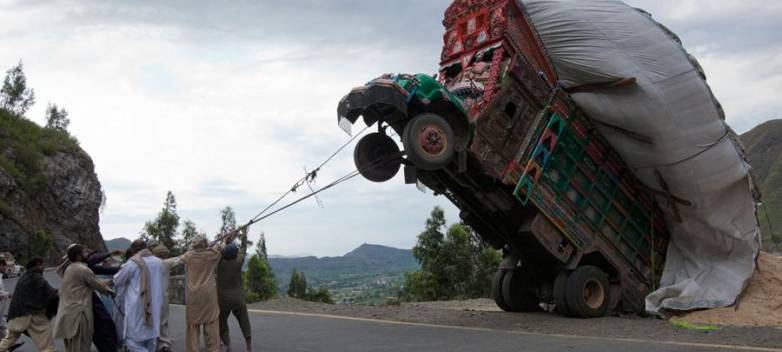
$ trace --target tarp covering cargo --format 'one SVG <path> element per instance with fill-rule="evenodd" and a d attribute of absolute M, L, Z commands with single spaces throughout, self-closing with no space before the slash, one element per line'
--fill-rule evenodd
<path fill-rule="evenodd" d="M 637 85 L 591 90 L 571 94 L 579 106 L 595 120 L 600 130 L 644 184 L 656 193 L 672 235 L 660 288 L 646 298 L 646 309 L 651 312 L 666 310 L 688 310 L 732 305 L 736 302 L 755 269 L 755 260 L 760 248 L 760 232 L 756 215 L 756 199 L 748 164 L 734 132 L 725 122 L 722 108 L 713 96 L 699 65 L 683 48 L 675 35 L 652 19 L 650 15 L 618 1 L 602 0 L 574 0 L 570 1 L 524 0 L 524 4 L 552 61 L 562 85 L 566 88 L 610 82 L 635 77 Z"/>

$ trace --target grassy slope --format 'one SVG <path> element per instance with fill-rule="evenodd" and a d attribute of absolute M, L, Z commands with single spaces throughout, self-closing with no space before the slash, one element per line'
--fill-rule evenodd
<path fill-rule="evenodd" d="M 42 186 L 44 181 L 42 173 L 42 161 L 44 157 L 60 152 L 76 153 L 80 151 L 77 141 L 66 132 L 43 128 L 31 121 L 0 109 L 0 169 L 11 175 L 14 179 L 26 192 L 34 193 Z"/>
<path fill-rule="evenodd" d="M 21 190 L 29 197 L 33 197 L 39 192 L 45 192 L 46 179 L 43 173 L 43 158 L 59 152 L 76 153 L 80 152 L 78 142 L 66 132 L 43 128 L 33 122 L 0 108 L 0 168 L 5 174 L 10 175 Z M 4 199 L 0 199 L 0 216 L 11 220 L 21 225 L 24 219 L 17 219 L 11 206 Z"/>
<path fill-rule="evenodd" d="M 763 196 L 762 199 L 766 209 L 760 208 L 760 219 L 763 232 L 764 244 L 769 249 L 773 247 L 772 239 L 782 240 L 782 120 L 773 120 L 762 124 L 741 136 L 742 140 L 747 148 L 750 162 L 753 166 L 756 178 Z M 769 226 L 769 221 L 774 230 L 773 238 Z M 766 210 L 769 212 L 767 217 Z"/>

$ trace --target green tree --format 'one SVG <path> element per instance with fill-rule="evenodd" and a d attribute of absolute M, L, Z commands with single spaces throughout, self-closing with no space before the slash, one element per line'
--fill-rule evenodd
<path fill-rule="evenodd" d="M 413 250 L 414 255 L 421 265 L 421 271 L 406 274 L 404 284 L 398 295 L 401 300 L 413 301 L 430 300 L 444 300 L 460 298 L 488 297 L 492 278 L 501 258 L 498 252 L 485 246 L 470 227 L 462 223 L 452 224 L 443 235 L 442 229 L 446 226 L 443 210 L 436 206 L 426 222 L 425 230 L 418 237 L 418 241 Z"/>
<path fill-rule="evenodd" d="M 329 304 L 333 304 L 335 303 L 329 291 L 325 286 L 320 286 L 317 290 L 313 290 L 309 291 L 306 298 L 308 301 L 324 303 Z"/>
<path fill-rule="evenodd" d="M 250 301 L 264 301 L 274 297 L 277 292 L 277 281 L 266 258 L 262 258 L 257 255 L 253 255 L 250 259 L 245 278 L 245 286 L 246 290 L 249 294 L 248 297 L 254 298 Z"/>
<path fill-rule="evenodd" d="M 163 209 L 160 212 L 155 220 L 146 223 L 142 235 L 150 239 L 156 240 L 163 244 L 170 249 L 176 249 L 176 244 L 177 230 L 179 226 L 179 217 L 176 210 L 176 201 L 175 197 L 171 191 L 168 191 Z"/>
<path fill-rule="evenodd" d="M 235 213 L 232 207 L 227 206 L 221 210 L 221 226 L 217 236 L 227 233 L 236 229 L 237 226 L 236 223 Z"/>
<path fill-rule="evenodd" d="M 474 274 L 472 291 L 473 295 L 477 295 L 481 297 L 491 297 L 492 292 L 491 283 L 494 276 L 502 260 L 502 255 L 499 251 L 487 246 L 481 250 L 478 256 L 476 268 Z"/>
<path fill-rule="evenodd" d="M 183 252 L 188 250 L 193 240 L 198 233 L 197 227 L 196 227 L 195 223 L 190 220 L 185 220 L 183 224 L 183 228 L 181 233 L 181 237 L 179 241 L 179 247 Z"/>
<path fill-rule="evenodd" d="M 440 271 L 435 271 L 432 273 L 440 273 L 443 277 L 436 277 L 438 282 L 444 286 L 440 288 L 441 297 L 445 299 L 452 299 L 458 297 L 467 297 L 472 296 L 470 290 L 476 265 L 477 253 L 472 241 L 472 233 L 470 228 L 462 224 L 458 223 L 450 226 L 447 232 L 446 239 L 443 244 L 442 248 L 440 264 L 442 267 Z"/>
<path fill-rule="evenodd" d="M 291 275 L 289 283 L 288 292 L 288 296 L 294 298 L 305 299 L 307 295 L 307 288 L 306 279 L 303 273 L 299 273 L 295 268 Z"/>
<path fill-rule="evenodd" d="M 9 70 L 8 70 L 1 89 L 0 90 L 0 107 L 21 116 L 25 114 L 28 109 L 35 103 L 35 97 L 34 90 L 27 88 L 27 80 L 24 73 L 21 59 L 18 64 Z"/>
<path fill-rule="evenodd" d="M 263 259 L 268 261 L 268 255 L 266 245 L 265 237 L 265 233 L 261 231 L 259 240 L 256 245 L 256 255 Z"/>
<path fill-rule="evenodd" d="M 70 119 L 68 117 L 68 112 L 63 108 L 58 108 L 57 105 L 51 103 L 47 106 L 46 113 L 46 128 L 53 129 L 61 131 L 66 131 L 70 123 Z"/>

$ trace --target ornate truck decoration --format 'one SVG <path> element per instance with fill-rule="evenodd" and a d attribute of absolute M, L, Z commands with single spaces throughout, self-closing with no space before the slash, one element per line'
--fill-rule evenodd
<path fill-rule="evenodd" d="M 392 179 L 403 166 L 406 183 L 420 183 L 447 197 L 461 210 L 460 217 L 488 243 L 503 252 L 504 260 L 493 281 L 493 296 L 498 306 L 507 311 L 537 311 L 544 304 L 553 304 L 563 316 L 600 317 L 613 310 L 639 312 L 644 309 L 644 297 L 658 286 L 669 237 L 668 228 L 655 201 L 596 130 L 590 118 L 577 108 L 566 91 L 558 87 L 555 72 L 521 4 L 514 0 L 456 0 L 445 12 L 445 34 L 439 74 L 434 77 L 423 74 L 387 74 L 351 91 L 338 105 L 339 125 L 347 131 L 360 116 L 368 126 L 377 124 L 377 131 L 360 139 L 353 154 L 359 172 L 370 181 L 384 182 Z M 401 137 L 404 153 L 390 136 L 389 128 Z M 633 84 L 631 80 L 614 84 Z"/>

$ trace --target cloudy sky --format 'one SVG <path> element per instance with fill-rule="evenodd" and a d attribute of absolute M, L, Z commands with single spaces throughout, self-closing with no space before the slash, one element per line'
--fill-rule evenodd
<path fill-rule="evenodd" d="M 199 1 L 0 0 L 0 67 L 9 68 L 21 59 L 39 102 L 27 117 L 41 123 L 47 102 L 55 103 L 68 109 L 72 122 L 70 129 L 93 159 L 108 200 L 100 218 L 104 238 L 136 237 L 146 221 L 156 216 L 169 189 L 176 195 L 180 217 L 193 220 L 201 230 L 213 235 L 219 226 L 219 210 L 226 205 L 235 207 L 239 221 L 246 221 L 349 138 L 336 126 L 336 104 L 349 89 L 385 72 L 436 72 L 441 44 L 441 19 L 449 0 L 359 0 Z M 776 0 L 630 0 L 631 5 L 645 9 L 681 36 L 687 49 L 699 58 L 732 126 L 741 133 L 766 120 L 781 117 L 782 67 L 782 3 Z M 341 255 L 364 242 L 410 248 L 434 204 L 444 207 L 450 222 L 457 221 L 458 211 L 443 198 L 421 193 L 399 179 L 379 185 L 357 178 L 321 196 L 322 208 L 312 199 L 254 227 L 253 236 L 265 231 L 271 254 Z M 353 170 L 352 149 L 343 153 L 319 175 L 318 186 Z"/>

